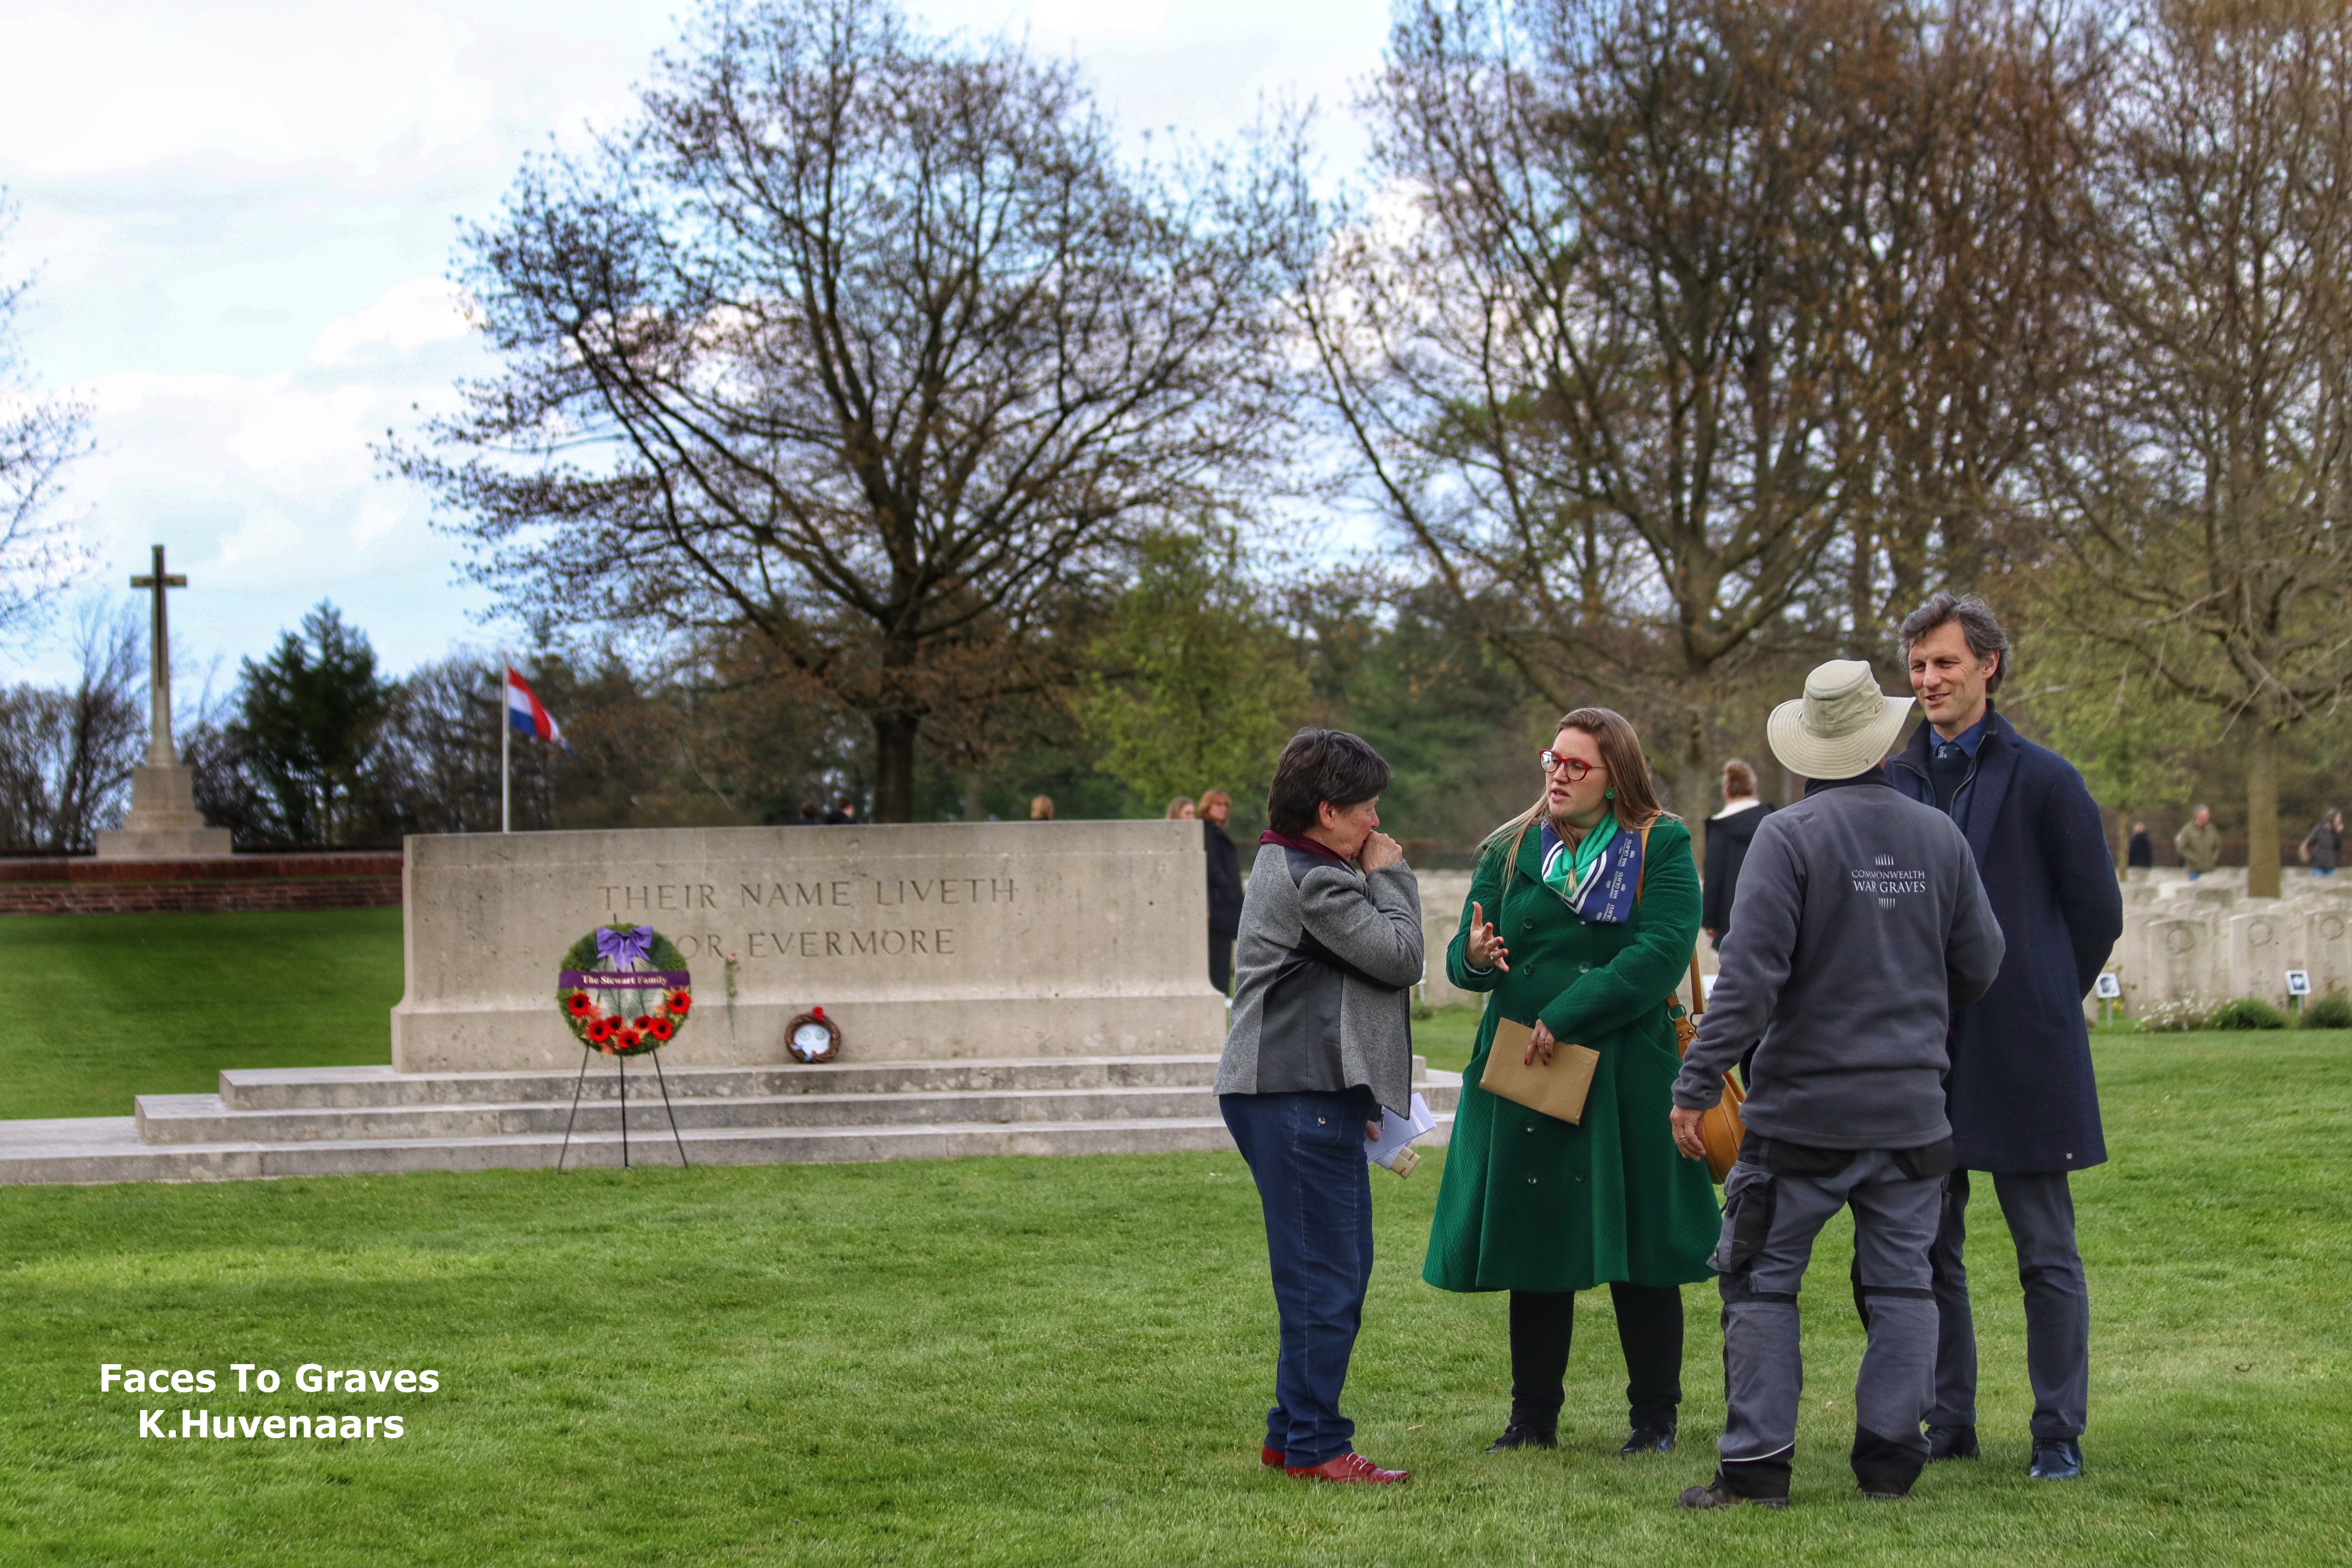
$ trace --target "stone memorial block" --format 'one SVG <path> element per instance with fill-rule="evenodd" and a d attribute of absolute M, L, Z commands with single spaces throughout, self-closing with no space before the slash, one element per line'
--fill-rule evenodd
<path fill-rule="evenodd" d="M 1446 973 L 1446 952 L 1459 927 L 1462 911 L 1469 897 L 1472 874 L 1465 871 L 1416 871 L 1422 909 L 1426 976 L 1423 994 L 1429 1005 L 1481 1005 L 1483 995 L 1460 990 L 1452 984 Z"/>
<path fill-rule="evenodd" d="M 403 1073 L 574 1066 L 582 1054 L 555 1007 L 556 977 L 563 952 L 593 927 L 615 922 L 647 924 L 675 942 L 692 973 L 695 1014 L 662 1059 L 680 1066 L 785 1063 L 787 1023 L 818 1005 L 843 1028 L 842 1061 L 1213 1053 L 1223 1043 L 1224 1002 L 1207 984 L 1205 862 L 1197 823 L 1074 822 L 714 828 L 415 837 L 405 841 L 405 995 L 392 1013 L 393 1064 Z"/>

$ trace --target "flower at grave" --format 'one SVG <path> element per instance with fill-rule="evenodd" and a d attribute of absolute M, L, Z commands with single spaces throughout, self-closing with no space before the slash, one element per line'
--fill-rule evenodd
<path fill-rule="evenodd" d="M 572 1035 L 584 1047 L 616 1056 L 652 1051 L 677 1037 L 691 1006 L 686 960 L 674 943 L 648 927 L 616 924 L 593 930 L 572 945 L 560 961 L 556 994 L 559 1014 Z M 616 977 L 626 974 L 631 980 L 616 984 Z"/>

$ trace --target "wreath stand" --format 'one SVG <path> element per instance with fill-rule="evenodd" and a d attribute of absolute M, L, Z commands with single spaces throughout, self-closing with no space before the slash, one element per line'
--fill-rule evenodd
<path fill-rule="evenodd" d="M 575 1081 L 575 1090 L 562 1145 L 560 1149 L 558 1173 L 562 1173 L 587 1069 L 594 1053 L 584 1046 L 583 1066 Z M 690 1167 L 675 1119 L 674 1108 L 667 1092 L 666 1077 L 660 1064 L 658 1048 L 650 1053 L 654 1058 L 658 1083 L 682 1168 Z M 618 1074 L 622 1142 L 625 1169 L 630 1168 L 625 1078 L 626 1053 L 615 1052 L 615 1058 Z"/>

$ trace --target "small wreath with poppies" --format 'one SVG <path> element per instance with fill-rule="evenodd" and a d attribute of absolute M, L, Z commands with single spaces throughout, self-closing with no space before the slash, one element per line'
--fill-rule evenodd
<path fill-rule="evenodd" d="M 559 974 L 556 996 L 560 1011 L 574 1037 L 588 1049 L 617 1056 L 648 1053 L 673 1040 L 688 1020 L 694 1004 L 684 958 L 673 943 L 649 927 L 618 924 L 593 930 L 565 952 Z"/>

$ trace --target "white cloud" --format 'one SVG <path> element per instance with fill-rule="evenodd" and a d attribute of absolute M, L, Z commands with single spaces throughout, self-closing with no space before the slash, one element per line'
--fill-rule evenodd
<path fill-rule="evenodd" d="M 24 212 L 0 278 L 37 263 L 44 275 L 23 327 L 29 360 L 52 386 L 75 386 L 95 402 L 101 452 L 75 472 L 70 500 L 103 563 L 90 589 L 114 596 L 160 539 L 194 582 L 173 604 L 181 669 L 260 654 L 320 597 L 334 597 L 398 670 L 482 633 L 470 617 L 486 597 L 462 584 L 463 551 L 431 528 L 428 499 L 381 473 L 372 445 L 447 403 L 454 381 L 486 368 L 447 274 L 456 221 L 488 217 L 529 151 L 581 142 L 585 123 L 618 124 L 684 5 L 601 0 L 228 0 L 194 6 L 157 0 L 32 0 L 9 13 L 0 58 L 0 179 Z M 1123 122 L 1223 137 L 1248 121 L 1270 90 L 1321 95 L 1328 105 L 1376 56 L 1387 16 L 1383 0 L 1312 0 L 1281 10 L 1254 1 L 914 0 L 935 26 L 1026 37 L 1041 53 L 1077 55 Z M 58 679 L 70 659 L 62 619 L 29 673 Z"/>

